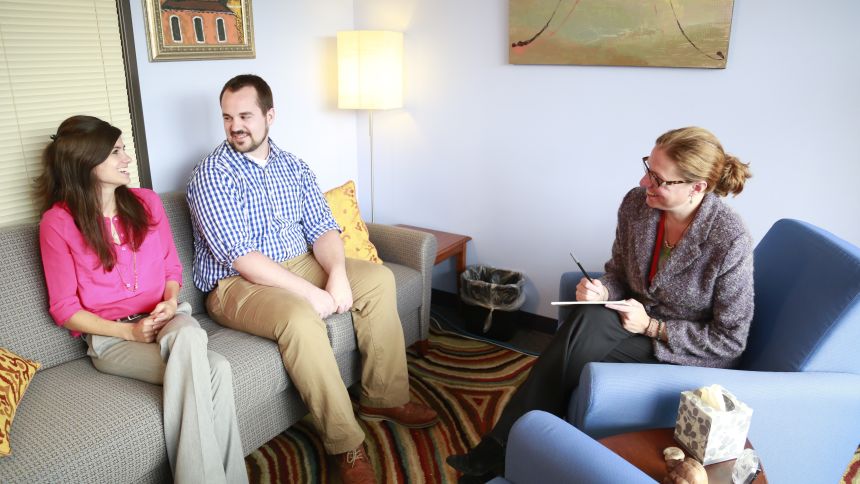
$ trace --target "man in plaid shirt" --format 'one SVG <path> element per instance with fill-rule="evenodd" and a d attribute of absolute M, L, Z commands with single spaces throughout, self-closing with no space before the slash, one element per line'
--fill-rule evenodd
<path fill-rule="evenodd" d="M 207 308 L 210 315 L 221 325 L 277 341 L 288 374 L 314 417 L 328 454 L 333 455 L 344 483 L 375 482 L 374 474 L 363 448 L 364 434 L 357 423 L 328 338 L 324 319 L 332 314 L 351 311 L 363 367 L 359 414 L 364 419 L 387 419 L 411 428 L 432 427 L 438 420 L 435 410 L 410 401 L 404 339 L 397 310 L 394 277 L 389 269 L 370 262 L 345 258 L 339 229 L 309 167 L 303 161 L 277 147 L 267 134 L 275 116 L 270 86 L 260 77 L 252 75 L 239 75 L 224 84 L 220 98 L 226 140 L 193 170 L 187 189 L 195 240 L 194 282 L 202 291 L 208 291 Z"/>

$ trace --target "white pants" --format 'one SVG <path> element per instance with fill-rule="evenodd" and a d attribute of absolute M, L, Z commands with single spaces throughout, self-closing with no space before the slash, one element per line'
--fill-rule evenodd
<path fill-rule="evenodd" d="M 208 336 L 191 315 L 189 303 L 182 303 L 178 307 L 176 314 L 161 330 L 155 343 L 140 343 L 107 336 L 87 335 L 88 353 L 95 367 L 102 372 L 131 378 L 163 386 L 164 429 L 167 452 L 175 483 L 248 483 L 235 409 L 231 368 L 229 362 L 220 354 L 207 350 Z"/>

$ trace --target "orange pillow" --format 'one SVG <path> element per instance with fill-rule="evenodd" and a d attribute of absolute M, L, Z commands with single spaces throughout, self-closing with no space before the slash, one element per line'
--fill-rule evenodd
<path fill-rule="evenodd" d="M 355 183 L 351 180 L 341 186 L 325 191 L 324 195 L 336 221 L 341 230 L 341 238 L 344 243 L 346 257 L 370 261 L 379 264 L 383 262 L 379 257 L 376 248 L 370 241 L 367 227 L 361 217 L 355 192 Z"/>
<path fill-rule="evenodd" d="M 0 456 L 10 455 L 11 451 L 9 437 L 11 425 L 19 403 L 33 376 L 40 367 L 39 363 L 19 356 L 3 348 L 0 348 Z"/>

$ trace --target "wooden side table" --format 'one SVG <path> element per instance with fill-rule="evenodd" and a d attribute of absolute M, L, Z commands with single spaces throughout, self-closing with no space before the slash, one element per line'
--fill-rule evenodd
<path fill-rule="evenodd" d="M 647 474 L 658 482 L 662 481 L 668 473 L 662 450 L 669 446 L 681 447 L 673 440 L 674 428 L 659 428 L 626 433 L 599 439 L 599 442 Z M 705 466 L 709 484 L 731 484 L 731 474 L 736 460 L 731 460 Z M 752 483 L 754 484 L 767 484 L 767 479 L 763 469 Z M 745 448 L 753 448 L 748 439 Z"/>
<path fill-rule="evenodd" d="M 419 227 L 402 224 L 396 226 L 412 229 L 429 233 L 435 236 L 437 243 L 437 255 L 434 263 L 437 264 L 451 257 L 457 257 L 456 262 L 457 283 L 458 291 L 460 286 L 459 274 L 465 270 L 466 266 L 466 254 L 467 242 L 471 240 L 470 236 L 452 233 Z"/>

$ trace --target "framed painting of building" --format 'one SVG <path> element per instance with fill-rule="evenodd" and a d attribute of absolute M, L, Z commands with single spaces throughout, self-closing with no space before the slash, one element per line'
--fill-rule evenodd
<path fill-rule="evenodd" d="M 249 58 L 255 57 L 251 0 L 144 0 L 150 61 Z"/>
<path fill-rule="evenodd" d="M 509 63 L 514 64 L 569 64 L 586 65 L 726 68 L 733 7 L 733 0 L 664 0 L 649 2 L 634 0 L 509 0 Z"/>

